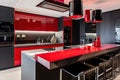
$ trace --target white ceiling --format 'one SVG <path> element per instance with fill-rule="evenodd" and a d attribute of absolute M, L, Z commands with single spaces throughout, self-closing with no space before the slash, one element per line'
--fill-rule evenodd
<path fill-rule="evenodd" d="M 9 6 L 9 7 L 13 7 L 18 11 L 26 12 L 31 13 L 43 15 L 51 16 L 55 17 L 68 16 L 69 12 L 68 11 L 63 13 L 64 12 L 59 12 L 46 9 L 37 7 L 35 6 L 42 1 L 44 0 L 0 0 L 0 5 Z M 86 9 L 102 9 L 103 12 L 109 11 L 117 9 L 120 9 L 120 0 L 83 0 L 83 8 Z M 65 0 L 65 3 L 68 3 L 69 1 L 70 0 Z"/>

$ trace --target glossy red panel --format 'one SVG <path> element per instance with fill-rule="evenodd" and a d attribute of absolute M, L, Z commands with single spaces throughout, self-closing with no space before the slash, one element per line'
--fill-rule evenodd
<path fill-rule="evenodd" d="M 72 19 L 68 17 L 64 17 L 63 24 L 65 26 L 72 27 Z"/>
<path fill-rule="evenodd" d="M 93 46 L 89 48 L 89 51 L 87 48 L 83 49 L 77 48 L 72 49 L 64 50 L 53 52 L 52 52 L 45 54 L 37 54 L 36 57 L 40 57 L 50 62 L 58 61 L 61 60 L 70 58 L 78 56 L 81 56 L 86 54 L 90 54 L 98 51 L 105 50 L 107 49 L 116 47 L 116 45 L 112 44 L 105 44 L 107 45 L 103 45 L 100 47 L 95 47 Z"/>
<path fill-rule="evenodd" d="M 51 17 L 47 16 L 43 16 L 32 14 L 31 14 L 20 12 L 15 11 L 15 20 L 14 24 L 15 26 L 15 30 L 24 30 L 39 31 L 58 31 L 58 18 Z"/>

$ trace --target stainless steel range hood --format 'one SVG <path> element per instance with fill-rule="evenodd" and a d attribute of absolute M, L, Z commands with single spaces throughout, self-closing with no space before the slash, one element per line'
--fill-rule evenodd
<path fill-rule="evenodd" d="M 53 10 L 61 12 L 64 12 L 69 10 L 69 5 L 58 2 L 54 0 L 44 0 L 44 1 L 39 3 L 37 6 L 38 7 L 40 7 Z"/>

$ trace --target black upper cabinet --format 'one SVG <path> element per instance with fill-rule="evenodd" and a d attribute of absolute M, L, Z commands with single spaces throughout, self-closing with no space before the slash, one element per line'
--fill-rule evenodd
<path fill-rule="evenodd" d="M 88 33 L 96 33 L 96 24 L 94 23 L 85 23 L 85 32 Z"/>
<path fill-rule="evenodd" d="M 0 6 L 0 21 L 10 22 L 14 22 L 14 9 L 9 7 Z"/>

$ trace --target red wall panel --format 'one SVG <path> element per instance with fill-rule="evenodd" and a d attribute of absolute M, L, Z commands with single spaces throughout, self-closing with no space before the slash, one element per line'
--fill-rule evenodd
<path fill-rule="evenodd" d="M 50 17 L 46 16 L 34 15 L 36 14 L 31 14 L 20 12 L 15 11 L 15 23 L 14 21 L 15 25 L 15 30 L 25 30 L 40 31 L 58 31 L 58 18 Z"/>

